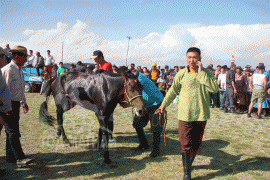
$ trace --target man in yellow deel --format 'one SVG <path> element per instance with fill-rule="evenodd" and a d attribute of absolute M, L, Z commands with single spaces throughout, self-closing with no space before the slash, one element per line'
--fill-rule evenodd
<path fill-rule="evenodd" d="M 184 180 L 188 180 L 191 179 L 191 167 L 192 163 L 196 156 L 197 152 L 201 145 L 205 127 L 207 119 L 211 118 L 210 117 L 209 92 L 214 93 L 218 93 L 218 84 L 215 77 L 211 72 L 206 69 L 202 67 L 201 57 L 201 53 L 200 48 L 192 47 L 187 50 L 186 57 L 188 66 L 177 73 L 175 77 L 172 85 L 165 97 L 161 106 L 160 107 L 161 112 L 164 112 L 166 107 L 170 105 L 180 90 L 178 108 L 179 132 L 179 140 L 181 145 L 182 151 L 182 155 L 184 171 Z"/>

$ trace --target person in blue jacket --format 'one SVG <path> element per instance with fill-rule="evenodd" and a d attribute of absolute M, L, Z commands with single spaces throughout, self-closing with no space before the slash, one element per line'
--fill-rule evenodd
<path fill-rule="evenodd" d="M 143 128 L 147 125 L 150 120 L 150 119 L 155 112 L 160 106 L 163 101 L 164 97 L 160 90 L 158 88 L 153 81 L 148 78 L 147 76 L 142 73 L 139 73 L 135 72 L 133 73 L 134 77 L 138 75 L 138 79 L 144 88 L 142 94 L 144 102 L 147 108 L 147 113 L 142 117 L 135 115 L 133 121 L 133 126 L 135 129 L 137 133 L 139 141 L 139 145 L 135 150 L 135 151 L 139 151 L 141 152 L 147 150 L 149 147 Z M 157 119 L 153 119 L 153 123 L 151 123 L 151 128 L 153 135 L 153 148 L 150 154 L 150 157 L 156 157 L 160 155 L 160 136 L 163 130 L 164 129 L 156 124 L 158 124 Z M 124 70 L 127 69 L 125 66 L 119 67 Z"/>

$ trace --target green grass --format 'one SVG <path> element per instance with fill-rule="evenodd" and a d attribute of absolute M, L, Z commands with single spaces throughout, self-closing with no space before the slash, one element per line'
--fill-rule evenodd
<path fill-rule="evenodd" d="M 102 157 L 99 153 L 92 149 L 87 149 L 96 139 L 99 126 L 98 122 L 93 112 L 88 111 L 80 107 L 76 107 L 64 114 L 64 126 L 67 136 L 76 145 L 71 147 L 66 144 L 60 139 L 56 139 L 56 129 L 46 125 L 38 120 L 39 105 L 43 102 L 44 98 L 38 94 L 32 93 L 26 95 L 30 109 L 29 113 L 25 115 L 21 114 L 20 128 L 22 136 L 21 141 L 24 151 L 28 156 L 37 158 L 35 163 L 26 168 L 17 168 L 5 162 L 5 134 L 3 129 L 0 138 L 0 166 L 7 169 L 8 175 L 4 178 L 13 179 L 126 179 L 182 179 L 183 173 L 182 160 L 178 135 L 177 105 L 173 104 L 168 108 L 168 121 L 166 133 L 166 146 L 162 141 L 161 150 L 162 156 L 154 159 L 149 158 L 150 150 L 141 154 L 134 154 L 132 149 L 138 145 L 138 142 L 135 131 L 132 126 L 132 113 L 131 109 L 124 109 L 118 106 L 114 112 L 115 126 L 114 134 L 115 142 L 110 144 L 112 158 L 118 166 L 117 168 L 111 168 L 104 166 Z M 211 118 L 207 123 L 202 147 L 193 164 L 192 177 L 197 180 L 204 179 L 256 179 L 260 180 L 270 179 L 270 118 L 256 119 L 256 115 L 251 118 L 247 118 L 243 115 L 225 114 L 218 109 L 211 109 Z M 56 117 L 54 102 L 52 96 L 48 104 L 50 114 Z M 145 129 L 146 135 L 151 145 L 152 140 L 152 135 L 150 129 L 150 124 Z"/>

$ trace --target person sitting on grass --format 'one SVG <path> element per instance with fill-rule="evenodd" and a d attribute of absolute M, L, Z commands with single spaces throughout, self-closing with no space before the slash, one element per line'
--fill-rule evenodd
<path fill-rule="evenodd" d="M 255 103 L 258 102 L 258 119 L 261 119 L 262 107 L 262 103 L 266 101 L 267 83 L 267 79 L 266 75 L 263 74 L 265 70 L 265 65 L 264 67 L 263 63 L 260 63 L 258 67 L 259 72 L 253 75 L 250 80 L 250 91 L 252 92 L 251 103 L 250 103 L 247 117 L 251 117 L 251 112 Z"/>

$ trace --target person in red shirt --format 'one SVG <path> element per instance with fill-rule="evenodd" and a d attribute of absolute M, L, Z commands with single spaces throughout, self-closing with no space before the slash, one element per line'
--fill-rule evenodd
<path fill-rule="evenodd" d="M 106 71 L 113 72 L 112 65 L 110 62 L 105 61 L 102 51 L 98 50 L 97 50 L 95 51 L 94 51 L 92 56 L 91 59 L 94 59 L 95 62 L 100 65 L 100 69 Z"/>
<path fill-rule="evenodd" d="M 106 71 L 113 72 L 112 64 L 109 62 L 105 61 L 102 51 L 98 50 L 94 51 L 92 57 L 90 58 L 95 60 L 94 61 L 101 67 L 98 69 Z M 108 122 L 108 126 L 107 126 L 110 131 L 113 132 L 114 122 L 113 124 L 114 119 L 113 116 L 113 112 L 110 117 Z M 101 148 L 97 146 L 99 145 L 100 147 L 101 143 L 102 137 L 102 132 L 100 128 L 99 130 L 99 135 L 97 143 L 94 143 L 94 147 L 99 148 Z"/>

